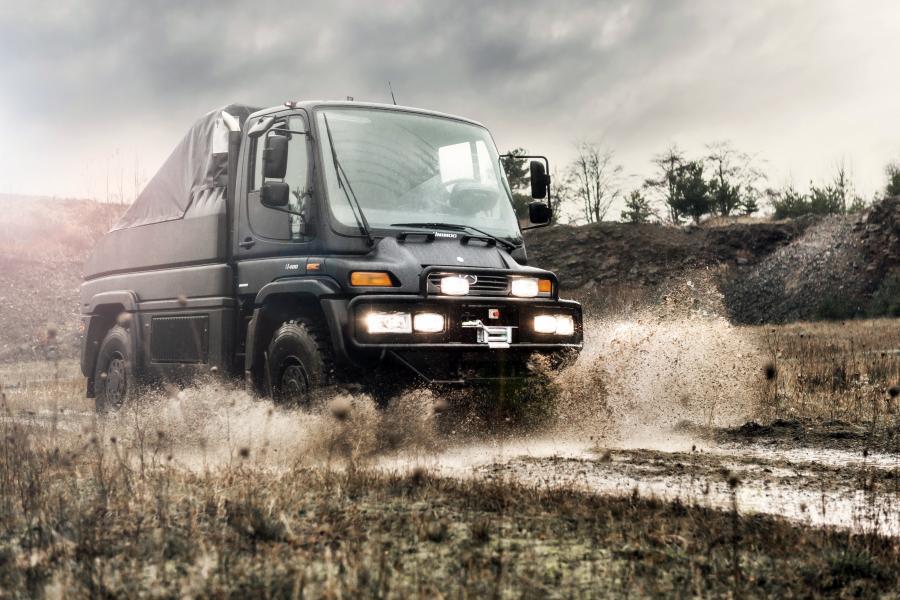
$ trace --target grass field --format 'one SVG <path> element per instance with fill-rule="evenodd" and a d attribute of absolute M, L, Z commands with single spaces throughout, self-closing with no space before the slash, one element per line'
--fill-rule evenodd
<path fill-rule="evenodd" d="M 500 468 L 483 477 L 448 477 L 423 466 L 391 472 L 378 462 L 389 448 L 401 447 L 428 455 L 441 443 L 431 396 L 421 396 L 382 415 L 358 397 L 315 417 L 292 414 L 223 384 L 206 383 L 192 390 L 159 392 L 139 406 L 102 420 L 92 415 L 74 362 L 2 365 L 3 399 L 0 448 L 0 597 L 403 597 L 774 596 L 896 596 L 900 580 L 900 546 L 883 532 L 814 527 L 781 517 L 745 512 L 736 498 L 753 470 L 789 468 L 774 461 L 748 464 L 746 474 L 726 470 L 710 456 L 669 454 L 668 470 L 690 469 L 732 493 L 733 503 L 711 509 L 698 498 L 664 499 L 642 494 L 606 495 L 515 477 Z M 900 326 L 897 321 L 855 321 L 745 330 L 761 347 L 757 387 L 746 391 L 759 402 L 753 418 L 761 429 L 797 422 L 813 439 L 818 432 L 831 445 L 877 444 L 882 452 L 897 454 L 896 386 L 898 382 Z M 850 491 L 873 486 L 897 497 L 900 467 L 879 470 L 835 471 Z M 601 442 L 593 465 L 615 464 L 626 451 L 603 451 Z M 629 450 L 630 465 L 659 462 L 660 454 Z M 713 429 L 711 436 L 740 437 L 742 429 Z M 828 438 L 838 422 L 842 435 Z M 822 478 L 824 467 L 809 477 Z"/>
<path fill-rule="evenodd" d="M 894 451 L 900 451 L 900 347 L 900 319 L 879 319 L 859 321 L 800 323 L 776 327 L 767 326 L 756 329 L 769 360 L 764 367 L 767 380 L 760 416 L 765 419 L 796 419 L 821 423 L 849 424 L 865 428 L 874 443 L 891 444 Z"/>

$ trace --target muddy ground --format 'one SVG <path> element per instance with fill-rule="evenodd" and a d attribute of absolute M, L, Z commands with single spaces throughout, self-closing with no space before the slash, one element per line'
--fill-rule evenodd
<path fill-rule="evenodd" d="M 8 365 L 1 371 L 9 410 L 6 418 L 55 436 L 125 441 L 160 435 L 155 451 L 191 473 L 231 464 L 245 451 L 258 468 L 279 469 L 296 463 L 363 466 L 398 476 L 420 470 L 454 479 L 496 481 L 622 497 L 635 496 L 751 514 L 777 515 L 808 526 L 832 526 L 859 532 L 900 535 L 900 437 L 889 394 L 889 382 L 898 375 L 895 349 L 864 346 L 863 357 L 888 360 L 883 382 L 868 382 L 869 373 L 860 374 L 843 390 L 829 388 L 819 396 L 791 387 L 813 369 L 798 349 L 792 359 L 789 343 L 770 357 L 771 329 L 735 328 L 722 319 L 692 308 L 686 315 L 647 313 L 635 318 L 591 322 L 585 351 L 575 366 L 550 378 L 543 401 L 550 407 L 524 423 L 509 417 L 493 423 L 456 393 L 412 390 L 381 411 L 366 395 L 340 394 L 312 413 L 283 410 L 225 383 L 212 381 L 189 388 L 158 391 L 118 415 L 99 419 L 83 397 L 75 363 Z M 888 345 L 899 325 L 891 321 L 833 333 L 843 340 L 863 339 Z M 853 369 L 846 349 L 834 349 L 829 368 Z M 861 408 L 824 406 L 814 411 L 809 406 L 841 398 L 855 399 Z M 875 423 L 867 416 L 872 399 L 884 397 L 883 417 Z M 798 342 L 813 336 L 799 328 L 783 334 Z M 785 398 L 802 396 L 803 412 Z"/>

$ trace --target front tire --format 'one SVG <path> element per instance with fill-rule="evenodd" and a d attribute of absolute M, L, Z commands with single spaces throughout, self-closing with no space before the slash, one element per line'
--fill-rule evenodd
<path fill-rule="evenodd" d="M 274 401 L 279 404 L 308 408 L 319 391 L 330 383 L 332 376 L 331 353 L 326 339 L 316 330 L 307 323 L 291 321 L 283 324 L 274 334 L 267 353 L 267 363 L 269 388 Z"/>
<path fill-rule="evenodd" d="M 117 325 L 110 329 L 100 346 L 94 375 L 95 409 L 98 413 L 102 413 L 120 408 L 133 397 L 136 382 L 134 376 L 131 335 L 125 328 Z"/>

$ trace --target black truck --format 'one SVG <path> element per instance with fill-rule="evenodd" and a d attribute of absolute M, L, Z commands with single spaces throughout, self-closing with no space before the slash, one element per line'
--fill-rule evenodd
<path fill-rule="evenodd" d="M 304 403 L 318 390 L 335 383 L 414 379 L 430 384 L 464 384 L 529 377 L 534 353 L 559 361 L 578 353 L 582 343 L 581 305 L 560 298 L 556 275 L 528 265 L 522 232 L 503 165 L 488 130 L 474 121 L 424 110 L 358 102 L 292 102 L 262 110 L 236 104 L 211 112 L 197 121 L 118 223 L 99 242 L 87 264 L 80 295 L 84 334 L 80 366 L 99 411 L 118 407 L 142 385 L 183 379 L 203 371 L 243 378 L 249 388 L 283 402 Z M 547 159 L 529 156 L 533 202 L 528 207 L 531 226 L 547 225 L 552 217 Z"/>

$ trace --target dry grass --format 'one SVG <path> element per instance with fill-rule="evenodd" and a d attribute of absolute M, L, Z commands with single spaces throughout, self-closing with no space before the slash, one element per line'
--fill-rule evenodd
<path fill-rule="evenodd" d="M 290 412 L 280 415 L 281 422 L 237 432 L 245 412 L 226 423 L 227 439 L 218 441 L 189 424 L 152 417 L 153 405 L 139 418 L 72 420 L 66 411 L 89 411 L 75 363 L 34 363 L 0 368 L 4 392 L 0 430 L 0 597 L 192 596 L 197 597 L 464 597 L 705 596 L 892 595 L 900 584 L 900 552 L 895 539 L 805 526 L 781 519 L 638 497 L 618 498 L 516 483 L 502 477 L 461 481 L 436 477 L 421 469 L 397 476 L 378 471 L 358 446 L 371 432 L 372 412 L 331 407 L 320 430 L 327 433 L 307 445 L 292 442 L 299 431 Z M 767 419 L 842 420 L 888 433 L 896 422 L 888 390 L 897 383 L 899 357 L 890 351 L 900 337 L 900 325 L 893 320 L 748 329 L 770 355 L 772 373 L 762 409 Z M 226 387 L 209 387 L 209 406 L 235 411 Z M 383 418 L 406 423 L 416 416 L 399 407 Z M 270 417 L 273 411 L 260 401 L 249 409 Z M 218 460 L 205 461 L 216 443 L 223 447 Z M 203 452 L 204 461 L 188 461 L 186 456 Z M 396 441 L 426 446 L 428 440 Z"/>
<path fill-rule="evenodd" d="M 769 380 L 762 414 L 769 419 L 788 418 L 827 422 L 841 422 L 868 427 L 871 431 L 891 435 L 898 434 L 898 413 L 900 398 L 892 397 L 900 383 L 900 319 L 879 319 L 862 321 L 800 323 L 783 326 L 754 328 L 770 360 L 765 366 Z"/>
<path fill-rule="evenodd" d="M 59 361 L 31 361 L 23 363 L 0 363 L 0 390 L 5 394 L 7 406 L 15 413 L 45 413 L 93 410 L 94 401 L 85 397 L 86 386 L 81 374 L 79 364 L 71 359 Z"/>
<path fill-rule="evenodd" d="M 892 540 L 792 525 L 778 519 L 754 517 L 638 498 L 616 499 L 563 490 L 550 491 L 498 481 L 458 481 L 434 478 L 419 469 L 406 476 L 382 475 L 352 465 L 336 470 L 308 466 L 301 460 L 281 471 L 261 468 L 246 451 L 219 468 L 197 472 L 178 468 L 170 459 L 164 434 L 141 448 L 123 438 L 103 439 L 90 432 L 64 440 L 7 420 L 0 428 L 0 589 L 13 596 L 96 597 L 100 596 L 359 597 L 452 597 L 645 595 L 714 596 L 730 595 L 877 594 L 896 589 L 900 557 Z"/>

